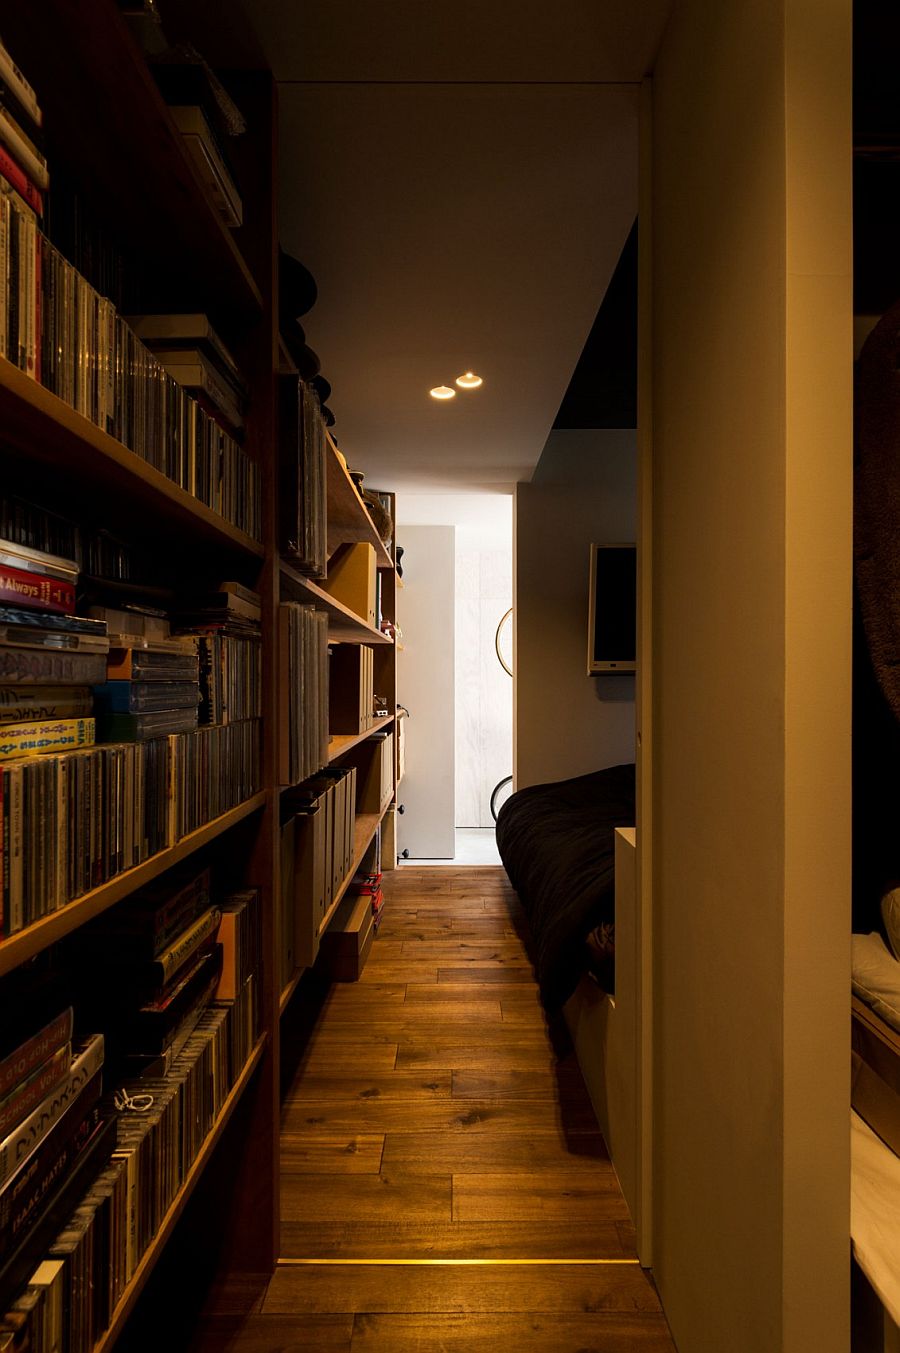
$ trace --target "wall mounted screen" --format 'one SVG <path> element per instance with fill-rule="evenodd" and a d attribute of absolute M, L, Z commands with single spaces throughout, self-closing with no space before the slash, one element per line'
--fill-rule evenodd
<path fill-rule="evenodd" d="M 588 654 L 588 674 L 615 671 L 635 671 L 636 658 L 636 548 L 634 544 L 593 545 L 591 549 Z"/>

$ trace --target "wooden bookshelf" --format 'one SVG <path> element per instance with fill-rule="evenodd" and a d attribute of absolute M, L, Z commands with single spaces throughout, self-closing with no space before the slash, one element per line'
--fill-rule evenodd
<path fill-rule="evenodd" d="M 283 591 L 288 599 L 314 605 L 319 610 L 325 611 L 329 617 L 328 633 L 330 641 L 341 642 L 391 645 L 393 641 L 390 636 L 369 625 L 359 616 L 313 581 L 300 574 L 286 561 L 282 560 L 280 565 Z"/>
<path fill-rule="evenodd" d="M 295 992 L 306 969 L 304 968 L 297 968 L 289 981 L 282 991 L 280 996 L 279 1007 L 279 1014 L 283 1015 Z"/>
<path fill-rule="evenodd" d="M 0 432 L 5 445 L 19 450 L 24 458 L 54 472 L 80 494 L 88 487 L 93 498 L 114 505 L 117 523 L 145 529 L 148 521 L 190 533 L 190 537 L 223 551 L 258 559 L 264 555 L 264 546 L 226 520 L 4 358 L 0 356 Z"/>
<path fill-rule="evenodd" d="M 375 549 L 377 568 L 394 570 L 393 560 L 379 537 L 368 511 L 334 445 L 329 437 L 329 453 L 327 457 L 327 508 L 328 516 L 327 547 L 330 556 L 342 544 L 364 542 L 370 543 Z"/>
<path fill-rule="evenodd" d="M 189 856 L 265 805 L 268 795 L 262 791 L 240 805 L 186 836 L 173 846 L 152 856 L 141 864 L 119 874 L 101 885 L 0 942 L 0 976 L 11 971 L 25 961 L 55 943 Z"/>
<path fill-rule="evenodd" d="M 72 5 L 69 0 L 42 0 L 42 4 L 10 6 L 4 14 L 3 38 L 39 92 L 45 123 L 54 129 L 54 147 L 77 172 L 98 211 L 108 213 L 118 231 L 153 259 L 162 278 L 170 278 L 173 296 L 190 289 L 193 307 L 218 316 L 225 311 L 247 317 L 260 315 L 264 299 L 238 244 L 244 232 L 231 230 L 222 222 L 199 182 L 183 142 L 144 57 L 113 0 L 93 0 L 87 5 Z M 159 309 L 173 308 L 167 299 Z M 244 190 L 245 219 L 249 204 Z"/>
<path fill-rule="evenodd" d="M 348 751 L 377 733 L 386 729 L 392 725 L 395 719 L 395 715 L 387 715 L 375 721 L 370 728 L 357 734 L 338 734 L 332 735 L 329 741 L 329 765 L 337 760 Z"/>
<path fill-rule="evenodd" d="M 93 1353 L 111 1353 L 135 1304 L 209 1160 L 227 1124 L 263 1057 L 268 1038 L 264 1033 L 257 1042 L 237 1080 L 228 1095 L 212 1128 L 163 1219 L 158 1231 L 142 1257 L 133 1277 L 113 1314 L 109 1327 L 95 1344 Z"/>
<path fill-rule="evenodd" d="M 354 852 L 350 868 L 328 908 L 318 928 L 320 938 L 325 931 L 356 872 L 363 857 L 374 836 L 376 829 L 387 811 L 388 805 L 383 808 L 379 813 L 359 814 L 356 818 L 354 837 Z"/>

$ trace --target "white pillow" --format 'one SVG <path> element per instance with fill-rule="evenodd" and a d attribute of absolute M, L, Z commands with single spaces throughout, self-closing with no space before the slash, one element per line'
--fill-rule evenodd
<path fill-rule="evenodd" d="M 868 934 L 852 934 L 852 984 L 853 992 L 896 1030 L 900 1031 L 900 964 L 890 951 L 879 932 Z"/>

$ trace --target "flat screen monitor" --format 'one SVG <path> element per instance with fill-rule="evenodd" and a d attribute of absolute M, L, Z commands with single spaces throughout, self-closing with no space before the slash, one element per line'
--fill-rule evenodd
<path fill-rule="evenodd" d="M 636 546 L 632 543 L 591 545 L 588 655 L 588 674 L 636 670 L 636 617 L 637 613 Z"/>

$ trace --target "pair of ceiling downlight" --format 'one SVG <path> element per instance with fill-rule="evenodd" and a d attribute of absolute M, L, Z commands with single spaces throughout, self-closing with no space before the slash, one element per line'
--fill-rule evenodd
<path fill-rule="evenodd" d="M 455 384 L 461 389 L 466 390 L 478 389 L 483 383 L 483 378 L 470 371 L 456 378 Z M 444 401 L 454 398 L 457 390 L 445 385 L 441 385 L 430 390 L 430 395 L 434 400 Z"/>

